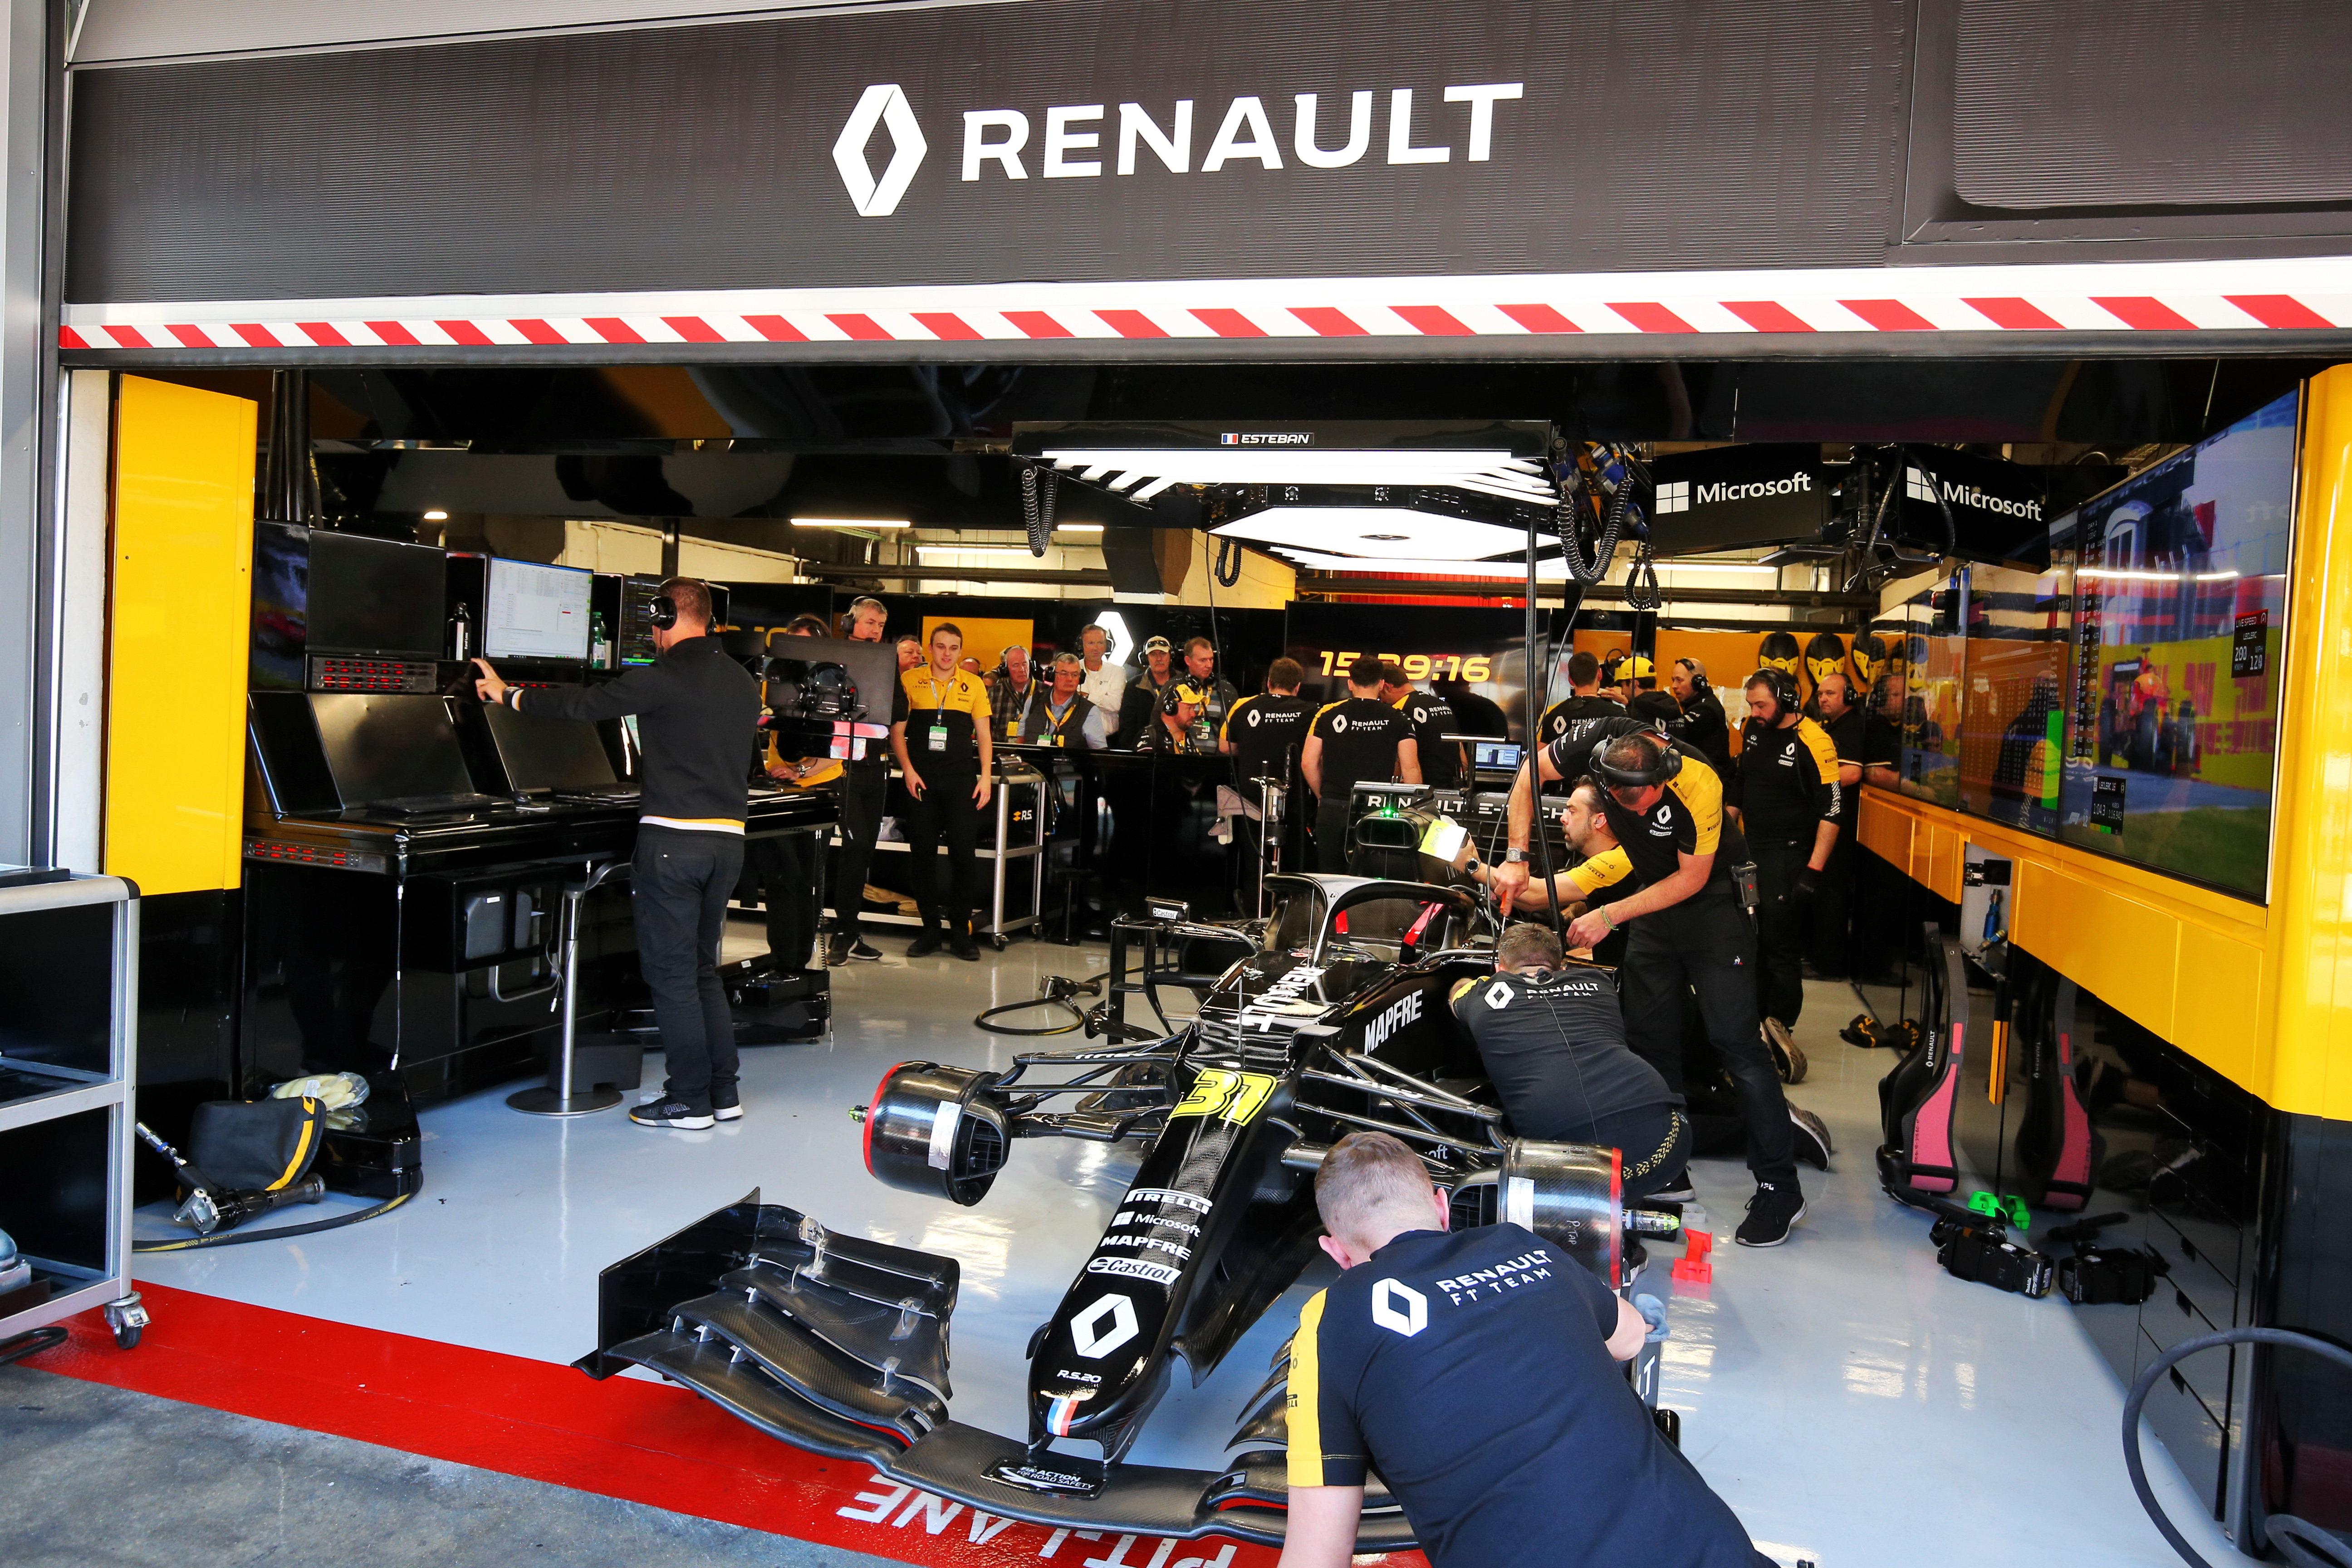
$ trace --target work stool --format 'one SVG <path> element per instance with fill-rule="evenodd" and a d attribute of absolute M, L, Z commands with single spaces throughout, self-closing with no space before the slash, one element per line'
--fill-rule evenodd
<path fill-rule="evenodd" d="M 563 890 L 563 947 L 561 973 L 562 1037 L 557 1060 L 551 1065 L 545 1086 L 520 1090 L 508 1097 L 509 1107 L 529 1115 L 561 1117 L 582 1115 L 618 1106 L 625 1098 L 622 1090 L 636 1088 L 641 1079 L 643 1042 L 628 1036 L 596 1035 L 583 1044 L 576 1030 L 577 963 L 583 908 L 588 895 L 607 881 L 628 874 L 630 862 L 617 858 L 590 863 L 583 876 L 566 882 Z M 596 1089 L 598 1082 L 614 1083 L 615 1089 Z"/>

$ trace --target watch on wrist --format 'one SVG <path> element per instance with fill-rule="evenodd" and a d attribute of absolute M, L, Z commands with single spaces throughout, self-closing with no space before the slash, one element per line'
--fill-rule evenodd
<path fill-rule="evenodd" d="M 1505 862 L 1510 864 L 1526 864 L 1530 857 L 1527 848 L 1514 847 L 1507 849 L 1505 855 Z"/>

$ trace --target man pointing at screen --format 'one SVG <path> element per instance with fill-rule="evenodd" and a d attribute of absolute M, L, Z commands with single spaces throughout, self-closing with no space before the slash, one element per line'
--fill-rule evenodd
<path fill-rule="evenodd" d="M 505 683 L 487 660 L 478 659 L 478 696 L 534 717 L 591 721 L 635 714 L 643 749 L 641 811 L 633 868 L 633 900 L 641 970 L 651 991 L 668 1073 L 663 1098 L 633 1110 L 632 1121 L 655 1128 L 698 1130 L 741 1117 L 733 1022 L 717 971 L 727 903 L 742 868 L 750 763 L 761 708 L 759 683 L 712 637 L 710 590 L 700 581 L 675 577 L 662 584 L 656 605 L 656 663 L 632 668 L 616 681 L 588 688 L 524 689 Z"/>

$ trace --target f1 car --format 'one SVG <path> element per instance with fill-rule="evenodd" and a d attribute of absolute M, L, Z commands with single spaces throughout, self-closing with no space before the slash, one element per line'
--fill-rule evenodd
<path fill-rule="evenodd" d="M 948 1344 L 959 1275 L 953 1260 L 832 1232 L 800 1212 L 748 1199 L 604 1271 L 597 1351 L 576 1364 L 600 1377 L 635 1363 L 696 1390 L 767 1433 L 810 1451 L 866 1461 L 893 1478 L 994 1513 L 1044 1524 L 1184 1537 L 1215 1533 L 1275 1543 L 1283 1536 L 1288 1345 L 1236 1417 L 1225 1468 L 1195 1471 L 1124 1462 L 1181 1358 L 1197 1386 L 1317 1256 L 1312 1176 L 1334 1141 L 1355 1128 L 1387 1131 L 1420 1152 L 1458 1227 L 1509 1220 L 1537 1233 L 1554 1262 L 1574 1261 L 1622 1289 L 1640 1266 L 1643 1236 L 1675 1235 L 1678 1215 L 1624 1206 L 1618 1152 L 1514 1138 L 1446 1002 L 1456 982 L 1490 975 L 1492 921 L 1465 889 L 1404 880 L 1286 873 L 1265 879 L 1275 912 L 1244 926 L 1189 927 L 1192 935 L 1247 945 L 1205 992 L 1196 1017 L 1167 1037 L 1023 1054 L 1002 1073 L 914 1060 L 891 1067 L 859 1116 L 867 1170 L 885 1184 L 966 1206 L 982 1202 L 1017 1139 L 1052 1136 L 1147 1143 L 1131 1184 L 1058 1308 L 1030 1341 L 1026 1441 L 949 1420 Z M 1367 1499 L 1360 1551 L 1408 1548 L 1412 1527 L 1377 1483 Z M 1636 1364 L 1636 1384 L 1655 1408 L 1655 1342 Z"/>

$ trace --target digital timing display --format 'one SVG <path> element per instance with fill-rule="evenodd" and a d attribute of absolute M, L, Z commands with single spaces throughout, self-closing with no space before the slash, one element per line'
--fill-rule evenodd
<path fill-rule="evenodd" d="M 1370 649 L 1354 651 L 1318 649 L 1320 675 L 1343 679 L 1357 659 L 1369 656 L 1398 664 L 1408 680 L 1458 679 L 1476 684 L 1494 679 L 1491 655 L 1380 653 Z"/>

